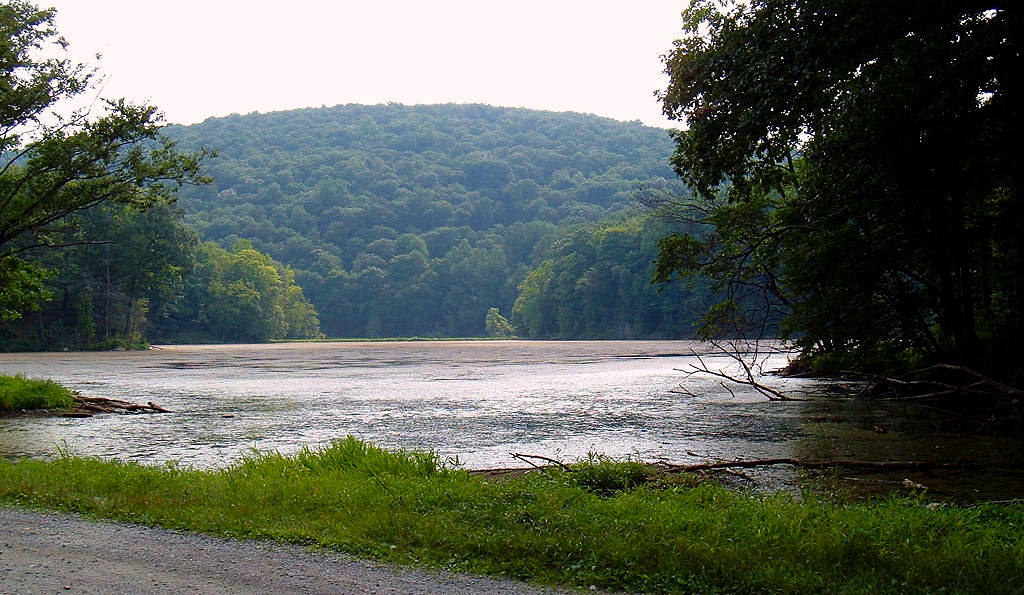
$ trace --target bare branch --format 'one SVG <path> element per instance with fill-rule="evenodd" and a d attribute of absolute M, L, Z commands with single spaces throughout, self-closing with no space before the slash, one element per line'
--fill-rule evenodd
<path fill-rule="evenodd" d="M 699 364 L 690 364 L 688 369 L 674 369 L 683 373 L 685 378 L 703 374 L 720 379 L 720 384 L 735 398 L 735 392 L 729 387 L 728 383 L 752 388 L 762 395 L 773 401 L 791 401 L 804 399 L 791 396 L 757 381 L 764 373 L 764 366 L 771 355 L 786 351 L 770 343 L 766 345 L 760 340 L 749 341 L 737 340 L 729 348 L 721 342 L 713 340 L 710 343 L 718 355 L 726 355 L 743 369 L 743 375 L 738 377 L 723 370 L 710 367 L 702 355 L 692 352 Z M 691 396 L 695 395 L 680 384 L 680 391 Z M 739 343 L 743 343 L 745 348 L 740 348 Z"/>
<path fill-rule="evenodd" d="M 535 464 L 528 459 L 536 459 L 548 462 L 561 468 L 567 471 L 573 471 L 570 467 L 557 460 L 539 455 L 534 455 L 518 453 L 509 453 L 513 458 L 521 460 L 536 468 L 543 468 Z"/>
<path fill-rule="evenodd" d="M 62 243 L 39 243 L 23 246 L 17 249 L 9 251 L 8 255 L 14 255 L 26 251 L 39 248 L 44 248 L 57 249 L 77 246 L 113 244 L 113 241 L 109 240 L 98 240 L 96 241 L 81 241 Z"/>

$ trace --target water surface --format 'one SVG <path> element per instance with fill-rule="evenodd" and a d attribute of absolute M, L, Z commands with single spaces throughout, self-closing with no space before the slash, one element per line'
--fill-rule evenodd
<path fill-rule="evenodd" d="M 942 428 L 940 421 L 907 412 L 906 407 L 818 396 L 807 401 L 771 402 L 751 390 L 726 390 L 717 377 L 686 376 L 679 371 L 699 362 L 693 353 L 705 351 L 698 343 L 679 341 L 540 342 L 532 341 L 452 341 L 446 342 L 347 343 L 196 346 L 164 346 L 141 352 L 0 354 L 0 372 L 52 378 L 84 394 L 156 403 L 174 412 L 160 415 L 99 415 L 88 419 L 24 418 L 0 419 L 0 456 L 48 457 L 63 447 L 74 454 L 158 463 L 171 460 L 198 467 L 224 466 L 252 448 L 288 452 L 351 435 L 390 448 L 431 449 L 470 468 L 523 466 L 509 454 L 517 451 L 570 462 L 589 453 L 682 463 L 718 459 L 775 457 L 946 460 L 968 456 L 1004 457 L 1019 467 L 1020 440 L 1005 436 L 981 436 Z M 806 380 L 767 378 L 763 381 L 787 390 L 811 389 L 815 384 Z M 703 355 L 708 367 L 728 369 L 734 362 L 727 356 Z M 785 355 L 774 355 L 765 368 L 782 367 Z M 859 477 L 866 481 L 891 482 L 902 478 Z M 1024 484 L 1017 473 L 1007 480 Z"/>

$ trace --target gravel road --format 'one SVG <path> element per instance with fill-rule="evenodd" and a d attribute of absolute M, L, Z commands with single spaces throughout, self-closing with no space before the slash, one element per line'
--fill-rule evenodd
<path fill-rule="evenodd" d="M 440 572 L 407 569 L 358 560 L 341 554 L 316 552 L 303 547 L 255 541 L 241 541 L 121 523 L 98 522 L 74 516 L 0 507 L 0 593 L 417 593 L 490 593 L 508 595 L 534 593 L 554 593 L 517 582 Z"/>

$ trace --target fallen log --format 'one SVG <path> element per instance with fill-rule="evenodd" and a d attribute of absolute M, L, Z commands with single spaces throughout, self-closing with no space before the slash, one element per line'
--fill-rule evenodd
<path fill-rule="evenodd" d="M 122 414 L 137 413 L 170 413 L 171 411 L 155 404 L 151 401 L 146 404 L 140 404 L 122 400 L 102 397 L 92 397 L 75 394 L 71 396 L 74 404 L 72 410 L 91 413 L 118 413 Z"/>
<path fill-rule="evenodd" d="M 975 469 L 998 466 L 1005 467 L 1005 462 L 998 463 L 934 461 L 872 461 L 837 459 L 832 460 L 808 461 L 792 458 L 776 458 L 721 461 L 694 464 L 648 463 L 650 467 L 664 473 L 697 473 L 705 471 L 729 471 L 736 468 L 750 468 L 786 465 L 807 469 L 857 469 L 869 471 L 918 470 L 944 470 Z M 509 453 L 514 458 L 530 464 L 530 468 L 502 468 L 471 470 L 470 474 L 495 477 L 520 475 L 529 472 L 556 468 L 571 472 L 578 471 L 574 467 L 553 459 L 537 455 L 527 455 L 520 453 Z M 548 462 L 548 465 L 536 465 L 527 459 L 535 459 Z"/>

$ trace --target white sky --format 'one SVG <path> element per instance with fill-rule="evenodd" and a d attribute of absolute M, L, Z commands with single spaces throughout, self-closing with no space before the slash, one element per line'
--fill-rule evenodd
<path fill-rule="evenodd" d="M 660 55 L 668 51 L 680 28 L 685 0 L 503 0 L 366 0 L 352 1 L 296 0 L 271 2 L 227 0 L 38 0 L 38 5 L 58 8 L 57 26 L 79 61 L 101 52 L 100 71 L 107 77 L 104 96 L 151 102 L 163 110 L 169 123 L 192 124 L 211 116 L 357 103 L 476 103 L 596 114 L 622 120 L 640 120 L 651 126 L 678 126 L 663 118 L 653 92 L 666 86 Z"/>

